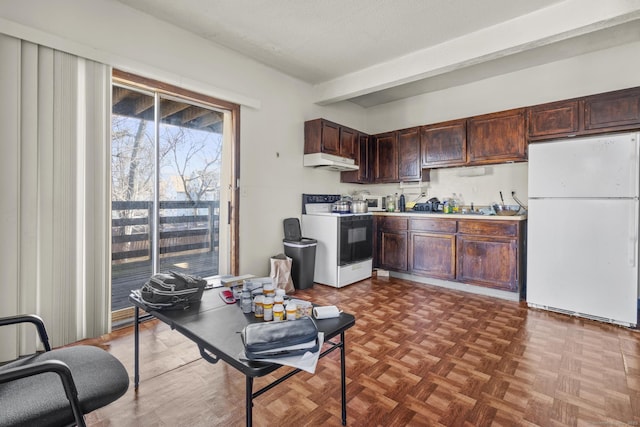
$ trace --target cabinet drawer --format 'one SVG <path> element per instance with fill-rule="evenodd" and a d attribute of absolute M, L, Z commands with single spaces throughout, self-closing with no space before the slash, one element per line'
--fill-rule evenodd
<path fill-rule="evenodd" d="M 399 217 L 382 216 L 378 218 L 378 228 L 386 230 L 408 230 L 408 219 Z"/>
<path fill-rule="evenodd" d="M 459 234 L 468 234 L 490 236 L 504 236 L 515 237 L 518 233 L 518 222 L 514 221 L 508 221 L 501 222 L 496 221 L 468 220 L 469 221 L 462 220 L 458 222 L 458 230 Z"/>
<path fill-rule="evenodd" d="M 456 227 L 457 222 L 456 220 L 444 219 L 418 219 L 412 218 L 410 221 L 410 230 L 421 231 L 437 232 L 450 233 L 455 233 L 457 226 Z"/>

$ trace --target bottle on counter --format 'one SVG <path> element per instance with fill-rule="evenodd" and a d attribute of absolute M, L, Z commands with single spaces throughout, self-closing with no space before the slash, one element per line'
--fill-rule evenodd
<path fill-rule="evenodd" d="M 399 204 L 399 197 L 397 192 L 396 191 L 394 199 L 395 203 L 395 212 L 399 212 L 400 211 Z"/>
<path fill-rule="evenodd" d="M 467 209 L 465 206 L 463 197 L 461 193 L 458 193 L 458 198 L 457 198 L 459 210 L 460 213 L 466 213 Z"/>
<path fill-rule="evenodd" d="M 405 212 L 406 210 L 406 202 L 404 194 L 401 194 L 399 200 L 399 208 L 400 212 Z"/>
<path fill-rule="evenodd" d="M 386 198 L 386 211 L 389 212 L 394 212 L 395 210 L 395 198 L 392 196 L 394 195 L 388 195 Z"/>
<path fill-rule="evenodd" d="M 456 193 L 453 193 L 452 197 L 449 201 L 450 207 L 450 212 L 453 213 L 458 213 L 459 211 L 459 206 Z"/>

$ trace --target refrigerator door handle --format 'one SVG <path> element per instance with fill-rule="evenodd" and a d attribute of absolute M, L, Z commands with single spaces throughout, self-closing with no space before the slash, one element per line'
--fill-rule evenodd
<path fill-rule="evenodd" d="M 638 197 L 638 188 L 639 184 L 638 179 L 638 165 L 640 161 L 639 149 L 640 141 L 640 132 L 632 137 L 633 146 L 633 150 L 632 154 L 630 158 L 630 165 L 629 169 L 630 173 L 629 178 L 630 179 L 629 186 L 630 189 L 633 189 L 633 196 Z"/>
<path fill-rule="evenodd" d="M 629 229 L 630 233 L 629 238 L 629 246 L 628 250 L 629 258 L 629 267 L 636 267 L 637 256 L 638 240 L 639 216 L 638 207 L 639 203 L 637 199 L 633 206 L 633 215 L 630 216 L 630 220 Z"/>

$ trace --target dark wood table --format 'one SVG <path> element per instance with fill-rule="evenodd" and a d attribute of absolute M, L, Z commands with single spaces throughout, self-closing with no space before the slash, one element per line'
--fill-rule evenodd
<path fill-rule="evenodd" d="M 253 387 L 254 378 L 264 376 L 282 367 L 280 364 L 248 361 L 240 359 L 240 355 L 244 348 L 239 332 L 248 324 L 262 321 L 254 317 L 253 313 L 244 314 L 238 304 L 225 304 L 218 295 L 221 288 L 205 291 L 201 301 L 184 310 L 155 310 L 148 307 L 133 294 L 129 295 L 129 301 L 135 306 L 135 332 L 134 336 L 135 360 L 134 384 L 137 390 L 139 383 L 139 333 L 140 309 L 165 323 L 191 340 L 198 346 L 201 355 L 207 362 L 214 363 L 223 360 L 244 374 L 246 378 L 246 426 L 252 426 L 252 400 L 299 372 L 301 369 L 294 369 L 266 386 L 254 392 Z M 335 350 L 340 349 L 341 376 L 342 424 L 346 424 L 345 331 L 355 325 L 355 316 L 342 312 L 338 318 L 315 320 L 319 331 L 324 333 L 325 344 L 329 347 L 320 354 L 321 358 Z M 339 335 L 340 341 L 330 340 Z"/>

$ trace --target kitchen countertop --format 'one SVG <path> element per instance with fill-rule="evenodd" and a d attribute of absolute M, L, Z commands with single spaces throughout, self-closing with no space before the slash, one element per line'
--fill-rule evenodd
<path fill-rule="evenodd" d="M 451 214 L 437 213 L 416 211 L 396 212 L 377 211 L 373 212 L 373 216 L 404 216 L 430 218 L 464 219 L 477 220 L 506 221 L 522 221 L 527 219 L 527 215 L 504 216 L 476 214 Z"/>

